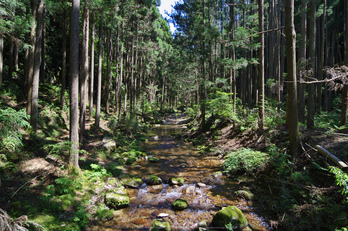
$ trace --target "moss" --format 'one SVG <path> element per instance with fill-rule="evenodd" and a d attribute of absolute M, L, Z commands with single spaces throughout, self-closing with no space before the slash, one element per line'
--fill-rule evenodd
<path fill-rule="evenodd" d="M 183 210 L 187 208 L 188 206 L 188 204 L 186 200 L 181 199 L 177 199 L 177 201 L 176 199 L 172 205 L 173 209 L 178 210 Z"/>
<path fill-rule="evenodd" d="M 169 222 L 165 221 L 155 220 L 151 225 L 150 229 L 148 230 L 151 231 L 169 231 L 171 230 Z"/>
<path fill-rule="evenodd" d="M 137 177 L 138 176 L 133 176 L 129 174 L 127 174 L 121 177 L 121 183 L 124 187 L 125 186 L 132 188 L 139 188 L 143 183 L 142 179 Z"/>
<path fill-rule="evenodd" d="M 128 206 L 130 202 L 129 198 L 127 194 L 124 189 L 120 191 L 113 191 L 106 193 L 105 198 L 105 203 L 108 207 L 112 208 L 117 209 L 123 208 Z"/>
<path fill-rule="evenodd" d="M 149 157 L 149 161 L 152 162 L 157 162 L 160 160 L 156 157 Z"/>
<path fill-rule="evenodd" d="M 234 193 L 238 196 L 240 196 L 247 200 L 252 200 L 254 198 L 254 194 L 252 192 L 245 190 L 239 190 Z"/>
<path fill-rule="evenodd" d="M 148 183 L 150 185 L 157 185 L 162 184 L 162 179 L 159 177 L 155 175 L 151 175 L 149 178 Z"/>
<path fill-rule="evenodd" d="M 241 210 L 234 206 L 228 206 L 230 207 L 225 207 L 223 208 L 218 212 L 214 215 L 212 223 L 215 227 L 226 227 L 224 226 L 230 223 L 232 224 L 233 229 L 241 229 L 248 225 L 248 223 L 246 219 L 242 213 Z"/>
<path fill-rule="evenodd" d="M 180 186 L 184 184 L 184 179 L 182 178 L 174 178 L 174 177 L 170 179 L 169 184 L 172 185 L 180 185 Z"/>

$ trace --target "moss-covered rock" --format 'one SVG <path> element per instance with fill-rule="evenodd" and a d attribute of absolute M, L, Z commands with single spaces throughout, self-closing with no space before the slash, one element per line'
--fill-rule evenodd
<path fill-rule="evenodd" d="M 169 222 L 165 221 L 155 220 L 151 225 L 150 229 L 148 230 L 151 231 L 169 231 L 171 230 Z"/>
<path fill-rule="evenodd" d="M 148 160 L 153 163 L 160 161 L 159 160 L 159 158 L 155 157 L 149 157 Z"/>
<path fill-rule="evenodd" d="M 172 205 L 172 208 L 176 210 L 183 210 L 187 208 L 188 206 L 188 204 L 186 200 L 180 199 L 178 199 L 174 201 Z"/>
<path fill-rule="evenodd" d="M 248 225 L 248 223 L 241 210 L 234 206 L 228 206 L 230 207 L 225 207 L 223 208 L 214 215 L 212 223 L 214 227 L 226 227 L 224 226 L 230 223 L 232 224 L 233 230 L 237 230 L 242 229 Z"/>
<path fill-rule="evenodd" d="M 238 196 L 240 196 L 247 200 L 252 200 L 254 198 L 254 194 L 251 192 L 247 190 L 239 190 L 234 193 Z"/>
<path fill-rule="evenodd" d="M 142 179 L 136 176 L 135 176 L 129 174 L 125 174 L 127 175 L 121 176 L 121 184 L 126 187 L 133 188 L 139 188 L 143 183 Z"/>
<path fill-rule="evenodd" d="M 124 208 L 128 206 L 130 202 L 129 198 L 123 186 L 122 188 L 114 189 L 106 193 L 105 198 L 105 203 L 108 207 L 116 209 Z"/>
<path fill-rule="evenodd" d="M 155 175 L 151 175 L 148 180 L 147 184 L 150 185 L 157 185 L 162 184 L 162 179 L 159 177 Z"/>
<path fill-rule="evenodd" d="M 169 181 L 169 183 L 172 187 L 174 185 L 178 185 L 182 186 L 184 183 L 184 179 L 182 178 L 173 178 L 175 177 L 171 178 Z"/>

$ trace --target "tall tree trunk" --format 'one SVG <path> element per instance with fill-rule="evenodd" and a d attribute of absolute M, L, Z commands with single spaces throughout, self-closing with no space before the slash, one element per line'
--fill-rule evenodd
<path fill-rule="evenodd" d="M 90 87 L 89 94 L 90 94 L 89 99 L 89 116 L 92 117 L 93 115 L 93 104 L 94 86 L 94 65 L 95 61 L 94 57 L 95 49 L 95 23 L 95 17 L 93 13 L 92 18 L 91 37 L 91 45 L 90 64 L 90 70 L 89 87 Z"/>
<path fill-rule="evenodd" d="M 259 50 L 259 72 L 258 79 L 259 77 L 258 84 L 258 117 L 259 115 L 258 122 L 258 130 L 262 132 L 264 128 L 264 93 L 265 95 L 264 83 L 264 34 L 262 33 L 259 36 L 260 47 Z M 259 29 L 261 33 L 264 29 L 264 22 L 263 18 L 264 14 L 264 0 L 258 0 L 259 24 Z"/>
<path fill-rule="evenodd" d="M 40 77 L 39 79 L 43 82 L 47 81 L 46 80 L 45 69 L 46 67 L 45 52 L 46 54 L 45 45 L 46 29 L 45 22 L 43 22 L 42 36 L 41 45 L 41 57 L 40 73 Z M 45 12 L 44 10 L 43 17 L 44 18 L 45 16 Z"/>
<path fill-rule="evenodd" d="M 83 136 L 85 132 L 86 110 L 86 105 L 87 97 L 86 97 L 88 74 L 88 68 L 89 64 L 88 60 L 89 32 L 89 10 L 87 4 L 86 4 L 84 8 L 82 35 L 81 52 L 81 64 L 80 85 L 80 118 L 79 122 L 80 126 L 80 134 L 79 139 L 82 143 L 83 139 Z"/>
<path fill-rule="evenodd" d="M 9 43 L 9 61 L 8 66 L 9 64 L 8 73 L 8 78 L 9 80 L 12 79 L 13 72 L 14 60 L 14 39 L 11 35 L 10 38 Z"/>
<path fill-rule="evenodd" d="M 118 110 L 119 108 L 118 115 L 118 120 L 119 122 L 121 118 L 122 104 L 122 99 L 121 92 L 122 94 L 121 88 L 123 80 L 123 60 L 123 43 L 121 43 L 120 54 L 120 72 L 119 76 L 118 93 L 119 93 L 118 98 Z M 121 41 L 123 41 L 124 31 L 124 21 L 122 21 L 121 28 Z"/>
<path fill-rule="evenodd" d="M 287 69 L 288 73 L 287 76 L 288 84 L 287 92 L 288 94 L 287 109 L 290 145 L 289 143 L 290 154 L 293 159 L 297 158 L 298 154 L 299 142 L 299 133 L 298 120 L 297 103 L 296 64 L 296 35 L 294 23 L 294 0 L 287 0 L 286 3 L 285 13 L 286 13 L 285 33 L 286 39 L 287 65 Z"/>
<path fill-rule="evenodd" d="M 107 64 L 107 77 L 106 96 L 106 105 L 105 110 L 107 114 L 109 114 L 110 102 L 110 94 L 112 82 L 112 72 L 111 68 L 112 64 L 112 52 L 113 48 L 112 43 L 112 34 L 111 29 L 108 34 L 108 39 L 107 37 L 108 43 L 107 41 L 108 45 Z"/>
<path fill-rule="evenodd" d="M 35 0 L 31 0 L 32 12 L 32 22 L 30 34 L 30 44 L 31 46 L 29 54 L 29 67 L 27 79 L 28 79 L 28 87 L 27 91 L 28 93 L 27 98 L 27 107 L 26 111 L 27 115 L 31 115 L 32 98 L 33 84 L 33 79 L 34 61 L 35 41 L 35 35 L 36 25 L 35 21 L 37 17 L 37 1 Z"/>
<path fill-rule="evenodd" d="M 37 134 L 37 127 L 38 111 L 38 107 L 39 85 L 40 67 L 41 59 L 40 61 L 41 49 L 42 38 L 43 22 L 44 4 L 44 0 L 40 0 L 39 2 L 37 14 L 37 21 L 36 36 L 36 40 L 34 58 L 34 65 L 33 76 L 32 89 L 33 87 L 32 94 L 31 119 L 31 125 L 34 133 Z"/>
<path fill-rule="evenodd" d="M 345 86 L 342 89 L 342 95 L 341 110 L 341 114 L 340 125 L 342 126 L 346 126 L 347 122 L 347 118 L 348 98 L 348 89 L 347 85 L 343 85 Z M 344 1 L 344 7 L 345 21 L 344 25 L 345 23 L 344 31 L 345 29 L 345 42 L 344 57 L 344 61 L 345 65 L 348 65 L 348 5 L 347 1 Z"/>
<path fill-rule="evenodd" d="M 323 74 L 324 74 L 323 70 L 324 64 L 325 58 L 324 60 L 325 54 L 325 42 L 326 38 L 325 34 L 326 16 L 326 10 L 327 0 L 323 0 L 323 12 L 321 26 L 321 33 L 320 40 L 321 38 L 320 45 L 320 54 L 319 71 L 318 69 L 319 75 L 319 81 L 323 79 Z M 317 109 L 318 113 L 321 113 L 322 103 L 322 84 L 320 83 L 318 83 L 318 92 Z"/>
<path fill-rule="evenodd" d="M 67 47 L 67 32 L 66 34 L 67 28 L 67 11 L 65 8 L 63 12 L 62 31 L 62 62 L 61 79 L 62 83 L 60 100 L 62 108 L 62 110 L 63 110 L 65 102 L 65 98 L 66 82 L 66 73 Z"/>
<path fill-rule="evenodd" d="M 98 129 L 100 126 L 100 116 L 101 98 L 101 91 L 102 73 L 102 50 L 103 28 L 103 15 L 101 15 L 100 25 L 99 32 L 99 45 L 98 64 L 98 76 L 97 83 L 98 81 L 97 90 L 97 96 L 96 109 L 96 113 L 95 124 Z"/>
<path fill-rule="evenodd" d="M 309 27 L 310 35 L 310 42 L 309 55 L 311 59 L 311 68 L 313 71 L 313 77 L 317 76 L 316 75 L 316 57 L 315 52 L 316 24 L 316 1 L 311 1 L 310 12 L 310 29 Z M 309 84 L 308 89 L 308 97 L 307 118 L 307 128 L 312 129 L 314 126 L 315 102 L 315 85 L 313 84 Z"/>
<path fill-rule="evenodd" d="M 301 28 L 300 26 L 301 41 L 299 49 L 299 61 L 305 66 L 302 68 L 307 69 L 307 67 L 306 62 L 307 64 L 306 55 L 306 50 L 307 30 L 307 0 L 301 0 L 301 11 L 302 9 L 301 18 Z M 306 84 L 300 82 L 299 86 L 299 121 L 304 124 L 305 122 L 305 98 Z M 305 81 L 305 79 L 302 79 L 301 81 Z"/>
<path fill-rule="evenodd" d="M 3 45 L 3 36 L 4 35 L 0 34 L 0 84 L 2 83 L 3 75 L 3 50 L 4 52 Z"/>
<path fill-rule="evenodd" d="M 69 166 L 71 172 L 74 168 L 79 169 L 78 159 L 79 141 L 79 135 L 78 131 L 79 119 L 78 101 L 79 91 L 79 24 L 80 0 L 72 0 L 70 32 L 70 77 L 71 81 L 70 92 L 70 135 L 71 149 Z"/>

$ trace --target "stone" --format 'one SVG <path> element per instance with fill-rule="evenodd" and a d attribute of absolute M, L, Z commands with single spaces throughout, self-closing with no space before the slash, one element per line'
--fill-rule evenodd
<path fill-rule="evenodd" d="M 130 200 L 124 187 L 120 187 L 112 190 L 106 193 L 105 198 L 105 203 L 108 207 L 116 209 L 124 208 L 128 206 L 130 202 Z"/>
<path fill-rule="evenodd" d="M 197 183 L 197 186 L 200 188 L 206 187 L 206 184 L 202 183 Z"/>
<path fill-rule="evenodd" d="M 187 166 L 186 163 L 184 163 L 180 164 L 180 166 L 181 168 L 185 168 Z"/>
<path fill-rule="evenodd" d="M 193 194 L 195 191 L 195 186 L 191 186 L 193 185 L 186 187 L 188 188 L 183 189 L 183 194 Z"/>
<path fill-rule="evenodd" d="M 136 189 L 140 188 L 140 187 L 143 183 L 142 179 L 137 177 L 138 176 L 134 176 L 126 174 L 127 175 L 122 176 L 121 179 L 121 184 L 126 187 L 132 188 L 136 188 Z"/>
<path fill-rule="evenodd" d="M 212 225 L 215 227 L 221 227 L 225 228 L 227 224 L 231 223 L 233 230 L 239 230 L 245 228 L 248 224 L 247 220 L 246 219 L 241 210 L 234 206 L 229 206 L 223 208 L 215 214 L 213 218 Z"/>
<path fill-rule="evenodd" d="M 207 227 L 207 224 L 205 220 L 204 220 L 200 222 L 199 221 L 198 227 Z"/>
<path fill-rule="evenodd" d="M 186 200 L 181 199 L 177 199 L 177 201 L 176 199 L 172 205 L 172 208 L 176 210 L 183 210 L 187 208 L 188 206 L 188 204 Z"/>
<path fill-rule="evenodd" d="M 220 177 L 224 174 L 220 171 L 216 171 L 218 172 L 213 173 L 213 176 L 216 178 Z"/>
<path fill-rule="evenodd" d="M 154 163 L 159 161 L 159 158 L 155 157 L 150 157 L 148 158 L 149 162 L 150 162 Z"/>
<path fill-rule="evenodd" d="M 162 184 L 162 179 L 159 177 L 155 175 L 151 175 L 148 180 L 147 184 L 150 185 L 157 185 Z"/>
<path fill-rule="evenodd" d="M 174 186 L 172 185 L 177 185 L 182 186 L 184 183 L 184 179 L 182 178 L 178 178 L 172 177 L 174 178 L 170 178 L 169 183 L 169 185 Z"/>
<path fill-rule="evenodd" d="M 160 218 L 167 217 L 170 215 L 166 213 L 161 213 L 156 216 Z"/>
<path fill-rule="evenodd" d="M 238 196 L 240 196 L 247 200 L 252 200 L 254 198 L 254 194 L 247 190 L 239 190 L 234 193 Z"/>
<path fill-rule="evenodd" d="M 166 221 L 156 220 L 151 224 L 149 231 L 169 231 L 171 230 L 169 222 Z"/>
<path fill-rule="evenodd" d="M 104 137 L 101 143 L 101 146 L 105 148 L 107 150 L 111 151 L 115 151 L 116 149 L 116 143 L 113 139 L 108 137 Z"/>
<path fill-rule="evenodd" d="M 163 187 L 163 185 L 161 184 L 159 185 L 152 185 L 148 186 L 148 192 L 156 194 L 158 194 L 162 191 Z"/>

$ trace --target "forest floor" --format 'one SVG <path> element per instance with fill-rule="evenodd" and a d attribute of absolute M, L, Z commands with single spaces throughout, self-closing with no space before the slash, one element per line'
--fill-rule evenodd
<path fill-rule="evenodd" d="M 348 136 L 337 133 L 329 133 L 324 130 L 308 130 L 302 129 L 301 140 L 303 152 L 291 166 L 290 177 L 299 172 L 303 173 L 300 178 L 284 182 L 284 178 L 272 176 L 273 169 L 267 170 L 254 176 L 252 184 L 260 187 L 257 193 L 258 199 L 255 204 L 260 209 L 274 229 L 285 230 L 309 230 L 308 227 L 315 227 L 320 229 L 327 213 L 319 211 L 324 208 L 330 213 L 330 209 L 336 209 L 340 207 L 330 208 L 322 207 L 333 201 L 325 201 L 319 204 L 313 197 L 314 194 L 334 198 L 335 204 L 340 204 L 341 197 L 332 175 L 314 168 L 311 163 L 322 163 L 316 150 L 312 148 L 316 145 L 320 145 L 348 164 Z M 23 144 L 29 149 L 20 157 L 21 153 L 15 153 L 19 157 L 13 159 L 13 170 L 2 175 L 0 185 L 0 208 L 8 212 L 14 217 L 26 214 L 30 217 L 41 213 L 39 209 L 35 209 L 33 205 L 40 205 L 42 192 L 58 178 L 67 175 L 66 167 L 68 159 L 68 151 L 65 151 L 65 159 L 60 159 L 48 154 L 42 146 L 49 144 L 61 142 L 69 136 L 69 130 L 62 129 L 60 135 L 51 140 L 36 139 L 34 141 L 26 137 Z M 267 130 L 260 135 L 255 129 L 249 129 L 243 132 L 236 132 L 231 124 L 226 123 L 217 128 L 219 136 L 214 136 L 212 131 L 204 133 L 194 133 L 191 137 L 200 137 L 215 147 L 218 152 L 213 152 L 209 155 L 219 155 L 222 159 L 225 154 L 243 147 L 248 147 L 263 151 L 269 143 L 275 144 L 285 152 L 288 138 L 286 126 L 281 126 L 277 129 L 271 131 Z M 102 120 L 100 130 L 93 127 L 94 120 L 87 120 L 86 133 L 83 142 L 83 149 L 92 154 L 103 138 L 113 132 L 107 127 L 107 120 Z M 335 216 L 337 221 L 341 219 L 346 220 L 345 213 L 336 212 L 331 216 Z M 102 166 L 107 164 L 105 159 L 96 159 Z M 290 203 L 281 208 L 281 204 L 284 199 Z M 292 222 L 298 222 L 299 225 L 288 226 Z M 80 156 L 90 158 L 85 153 Z M 299 198 L 298 194 L 306 194 Z M 312 218 L 314 214 L 320 218 Z M 305 196 L 311 193 L 311 198 Z M 291 208 L 291 203 L 297 205 Z M 306 176 L 310 176 L 309 182 Z"/>

